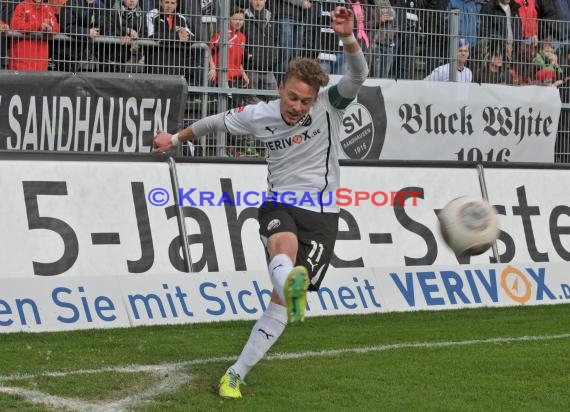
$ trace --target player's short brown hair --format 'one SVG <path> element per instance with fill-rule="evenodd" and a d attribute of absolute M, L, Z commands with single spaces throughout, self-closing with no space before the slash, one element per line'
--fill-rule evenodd
<path fill-rule="evenodd" d="M 289 64 L 283 79 L 284 84 L 291 78 L 296 78 L 308 84 L 318 93 L 320 88 L 326 86 L 329 82 L 329 77 L 316 60 L 308 58 L 299 58 L 292 60 Z"/>

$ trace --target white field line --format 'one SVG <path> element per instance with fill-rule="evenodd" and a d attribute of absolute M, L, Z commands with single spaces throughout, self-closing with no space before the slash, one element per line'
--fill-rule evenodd
<path fill-rule="evenodd" d="M 378 345 L 339 349 L 328 349 L 317 351 L 308 351 L 270 354 L 266 356 L 264 360 L 281 360 L 316 357 L 327 357 L 354 353 L 358 354 L 403 349 L 426 349 L 459 346 L 468 346 L 482 344 L 495 344 L 525 342 L 544 341 L 570 338 L 570 333 L 554 335 L 542 335 L 511 337 L 501 337 L 481 339 L 454 341 L 424 342 L 416 342 Z M 0 375 L 0 384 L 5 381 L 34 378 L 39 376 L 58 377 L 79 374 L 89 374 L 109 372 L 135 373 L 140 372 L 159 372 L 167 369 L 206 364 L 231 362 L 236 360 L 237 356 L 223 356 L 185 361 L 152 365 L 134 365 L 112 366 L 95 369 L 84 369 L 64 371 L 50 371 L 28 374 Z"/>
<path fill-rule="evenodd" d="M 77 399 L 60 397 L 39 391 L 22 388 L 0 386 L 0 392 L 23 397 L 28 402 L 50 406 L 60 409 L 65 409 L 80 412 L 118 412 L 130 410 L 135 405 L 151 400 L 158 395 L 175 390 L 190 380 L 190 375 L 186 373 L 185 369 L 178 365 L 174 364 L 172 365 L 165 365 L 146 367 L 116 368 L 117 371 L 130 372 L 146 372 L 163 375 L 163 379 L 156 385 L 136 394 L 122 398 L 116 401 L 108 402 L 90 402 Z M 101 372 L 96 370 L 91 370 L 85 373 Z M 66 374 L 58 373 L 60 374 L 49 376 L 63 376 Z"/>
<path fill-rule="evenodd" d="M 235 356 L 198 359 L 182 362 L 167 363 L 155 365 L 136 365 L 122 366 L 54 372 L 42 372 L 35 374 L 21 374 L 0 376 L 0 392 L 20 396 L 29 402 L 67 409 L 80 412 L 118 412 L 128 410 L 135 405 L 149 400 L 162 393 L 175 390 L 190 380 L 190 376 L 184 371 L 187 366 L 235 361 Z M 64 398 L 37 391 L 21 388 L 3 386 L 1 382 L 45 376 L 54 377 L 81 374 L 103 373 L 105 372 L 118 372 L 131 373 L 142 372 L 163 374 L 164 378 L 159 384 L 140 393 L 109 403 L 93 403 L 76 399 Z M 266 360 L 280 360 L 336 356 L 346 354 L 361 354 L 384 351 L 406 349 L 426 349 L 487 344 L 498 344 L 545 341 L 570 338 L 570 333 L 565 334 L 510 337 L 501 337 L 471 340 L 388 344 L 352 348 L 286 353 L 278 353 L 266 356 Z"/>

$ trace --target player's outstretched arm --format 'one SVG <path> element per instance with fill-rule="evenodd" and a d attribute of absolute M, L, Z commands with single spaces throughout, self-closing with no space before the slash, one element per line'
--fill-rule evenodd
<path fill-rule="evenodd" d="M 339 37 L 343 44 L 343 48 L 347 58 L 348 72 L 342 77 L 337 86 L 338 93 L 344 98 L 352 99 L 357 96 L 358 91 L 368 76 L 368 67 L 363 53 L 353 33 L 354 27 L 354 13 L 349 9 L 345 7 L 339 6 L 332 12 L 331 27 Z"/>
<path fill-rule="evenodd" d="M 224 114 L 221 113 L 216 115 L 211 116 L 201 119 L 179 132 L 172 134 L 162 131 L 158 131 L 153 140 L 153 153 L 161 153 L 167 151 L 173 147 L 178 145 L 186 141 L 195 139 L 208 134 L 220 131 L 225 131 Z"/>

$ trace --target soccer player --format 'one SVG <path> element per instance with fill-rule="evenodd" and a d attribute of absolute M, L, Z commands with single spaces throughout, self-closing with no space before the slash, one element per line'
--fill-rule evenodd
<path fill-rule="evenodd" d="M 259 207 L 258 216 L 260 235 L 267 253 L 269 274 L 274 288 L 269 305 L 255 325 L 236 363 L 230 366 L 220 381 L 219 394 L 225 398 L 241 398 L 240 384 L 254 365 L 258 363 L 283 332 L 287 323 L 295 323 L 304 321 L 307 289 L 313 291 L 318 290 L 331 259 L 337 234 L 339 209 L 335 202 L 323 201 L 324 193 L 335 193 L 339 186 L 338 144 L 344 110 L 357 95 L 368 74 L 368 68 L 363 54 L 353 34 L 354 18 L 352 11 L 340 6 L 333 11 L 331 26 L 343 43 L 348 70 L 336 85 L 328 87 L 328 76 L 315 60 L 303 58 L 293 60 L 289 65 L 279 89 L 280 99 L 246 106 L 201 119 L 174 135 L 160 131 L 154 138 L 153 152 L 163 152 L 184 141 L 218 131 L 239 135 L 252 135 L 266 144 L 268 169 L 268 201 Z M 294 192 L 297 199 L 304 199 L 303 203 L 296 206 L 277 203 L 272 197 L 285 191 Z"/>

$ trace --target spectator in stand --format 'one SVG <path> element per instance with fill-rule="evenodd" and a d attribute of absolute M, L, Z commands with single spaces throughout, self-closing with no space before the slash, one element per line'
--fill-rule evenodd
<path fill-rule="evenodd" d="M 459 9 L 459 36 L 466 39 L 470 44 L 471 50 L 475 50 L 477 46 L 477 37 L 479 25 L 479 13 L 482 5 L 476 0 L 450 0 L 446 10 L 450 11 L 455 9 Z"/>
<path fill-rule="evenodd" d="M 458 39 L 457 58 L 457 75 L 456 80 L 457 82 L 468 83 L 472 82 L 473 76 L 472 72 L 469 68 L 465 66 L 469 56 L 469 50 L 470 46 L 466 39 Z M 451 64 L 445 64 L 434 69 L 424 80 L 433 81 L 450 81 L 450 74 Z"/>
<path fill-rule="evenodd" d="M 369 30 L 369 37 L 372 44 L 371 49 L 372 49 L 371 62 L 371 76 L 378 78 L 389 78 L 391 69 L 394 59 L 394 54 L 397 26 L 396 13 L 389 0 L 373 0 L 371 5 L 367 9 L 366 25 Z"/>
<path fill-rule="evenodd" d="M 53 36 L 53 34 L 58 33 L 60 28 L 56 17 L 51 7 L 40 0 L 25 0 L 17 5 L 12 16 L 10 24 L 11 29 L 18 31 L 22 34 L 22 37 L 14 37 L 10 48 L 8 69 L 13 70 L 47 71 L 48 67 L 49 49 L 49 44 L 46 36 Z"/>
<path fill-rule="evenodd" d="M 161 0 L 159 9 L 149 11 L 147 20 L 150 24 L 146 27 L 149 38 L 155 39 L 160 45 L 151 47 L 147 50 L 148 59 L 147 68 L 151 73 L 183 76 L 191 83 L 194 75 L 192 68 L 197 66 L 193 62 L 193 56 L 190 48 L 192 39 L 194 35 L 187 23 L 187 19 L 182 14 L 177 12 L 177 0 Z"/>
<path fill-rule="evenodd" d="M 509 63 L 507 83 L 513 85 L 534 85 L 534 77 L 536 70 L 535 60 L 536 54 L 536 46 L 529 43 L 520 43 L 515 50 L 513 58 L 508 58 Z"/>
<path fill-rule="evenodd" d="M 536 46 L 538 43 L 538 26 L 537 19 L 538 15 L 536 7 L 535 0 L 514 0 L 519 7 L 518 10 L 518 15 L 520 16 L 521 24 L 521 31 L 522 39 L 528 41 L 532 44 Z"/>
<path fill-rule="evenodd" d="M 392 0 L 392 4 L 396 11 L 397 24 L 399 28 L 396 43 L 396 57 L 392 71 L 393 77 L 400 79 L 415 79 L 415 71 L 416 49 L 418 25 L 418 6 L 415 0 Z"/>
<path fill-rule="evenodd" d="M 274 71 L 277 66 L 277 27 L 273 19 L 272 13 L 266 7 L 266 0 L 250 0 L 250 6 L 244 11 L 245 15 L 244 35 L 247 40 L 246 49 L 246 60 L 245 64 L 246 68 L 249 72 L 250 88 L 264 90 L 277 90 L 278 86 Z M 247 97 L 248 103 L 254 103 L 262 100 L 257 96 Z M 265 96 L 263 100 L 270 100 Z"/>
<path fill-rule="evenodd" d="M 246 39 L 245 35 L 241 31 L 244 25 L 245 14 L 243 9 L 235 6 L 230 10 L 230 15 L 227 50 L 227 83 L 228 87 L 246 88 L 249 84 L 249 78 L 244 68 L 244 59 Z M 255 157 L 259 155 L 254 148 L 255 144 L 254 140 L 240 138 L 242 137 L 229 134 L 227 139 L 228 151 L 228 155 L 234 157 L 248 156 Z M 210 81 L 221 86 L 219 79 L 219 70 L 225 69 L 219 65 L 221 60 L 220 45 L 221 33 L 217 32 L 210 41 L 210 66 L 208 76 Z M 243 106 L 247 103 L 248 99 L 244 94 L 232 94 L 228 105 L 232 108 Z M 240 151 L 241 147 L 245 150 Z"/>
<path fill-rule="evenodd" d="M 181 14 L 185 19 L 187 27 L 191 30 L 191 34 L 190 39 L 193 45 L 198 42 L 206 44 L 215 32 L 216 20 L 216 0 L 180 0 L 177 4 L 177 12 Z M 198 47 L 194 48 L 191 47 L 189 60 L 193 66 L 189 68 L 188 73 L 189 84 L 194 85 L 203 86 L 206 79 L 203 75 L 202 70 L 207 63 L 206 52 L 203 48 Z M 155 15 L 160 9 L 160 0 L 139 0 L 140 7 L 146 13 L 146 24 L 147 36 L 149 28 L 153 25 L 152 20 Z M 148 67 L 149 56 L 145 59 Z"/>
<path fill-rule="evenodd" d="M 181 14 L 186 18 L 187 25 L 192 29 L 192 41 L 203 42 L 208 42 L 215 32 L 216 14 L 216 0 L 179 0 L 177 10 Z M 143 11 L 147 12 L 160 9 L 160 0 L 139 0 L 139 5 Z M 151 20 L 154 14 L 147 14 L 147 27 L 152 25 Z"/>
<path fill-rule="evenodd" d="M 422 21 L 421 26 L 424 35 L 425 63 L 425 73 L 429 75 L 435 68 L 448 60 L 448 44 L 449 40 L 446 33 L 448 33 L 446 20 L 447 14 L 446 12 L 449 0 L 419 0 L 419 9 L 426 9 L 421 12 Z"/>
<path fill-rule="evenodd" d="M 137 71 L 141 70 L 145 60 L 143 48 L 134 42 L 139 38 L 146 37 L 146 29 L 145 14 L 139 6 L 137 0 L 124 0 L 121 2 L 117 2 L 109 13 L 109 24 L 107 24 L 107 35 L 121 37 L 121 45 L 112 45 L 110 60 L 121 64 L 122 71 Z"/>
<path fill-rule="evenodd" d="M 538 22 L 538 37 L 539 41 L 548 37 L 556 39 L 557 35 L 558 28 L 556 23 L 557 17 L 556 8 L 555 10 L 554 0 L 535 0 L 535 5 L 537 13 Z"/>
<path fill-rule="evenodd" d="M 541 43 L 541 49 L 537 54 L 535 60 L 538 69 L 535 76 L 538 85 L 553 85 L 558 86 L 563 83 L 563 79 L 564 71 L 558 63 L 558 57 L 555 51 L 551 39 L 548 39 Z"/>
<path fill-rule="evenodd" d="M 487 43 L 500 40 L 502 41 L 506 40 L 505 53 L 503 57 L 509 60 L 513 59 L 513 45 L 521 39 L 521 23 L 518 13 L 519 5 L 513 0 L 491 0 L 483 5 L 480 13 L 479 42 L 481 48 L 487 47 Z"/>
<path fill-rule="evenodd" d="M 60 26 L 63 32 L 73 38 L 75 41 L 59 42 L 53 43 L 57 49 L 54 54 L 59 56 L 61 60 L 59 69 L 62 71 L 95 71 L 99 70 L 99 66 L 100 56 L 105 55 L 105 50 L 95 41 L 105 30 L 105 3 L 101 0 L 69 0 L 60 12 Z"/>
<path fill-rule="evenodd" d="M 246 42 L 246 38 L 242 30 L 245 18 L 244 10 L 236 7 L 230 11 L 230 15 L 227 50 L 228 50 L 227 59 L 227 81 L 229 87 L 247 87 L 249 83 L 249 78 L 244 68 L 244 51 Z M 215 84 L 219 84 L 219 69 L 225 69 L 220 66 L 220 43 L 221 35 L 218 31 L 210 41 L 210 62 L 208 78 Z"/>
<path fill-rule="evenodd" d="M 507 75 L 506 66 L 503 61 L 503 44 L 500 42 L 494 42 L 489 45 L 483 57 L 482 55 L 482 60 L 478 67 L 474 72 L 474 81 L 478 83 L 499 84 L 507 84 L 508 75 Z"/>
<path fill-rule="evenodd" d="M 280 81 L 283 74 L 286 71 L 289 61 L 302 55 L 305 44 L 305 36 L 306 24 L 309 17 L 309 12 L 312 7 L 312 2 L 307 0 L 272 0 L 272 6 L 275 17 L 279 27 L 279 40 L 281 49 L 280 64 L 277 74 L 278 81 Z"/>

